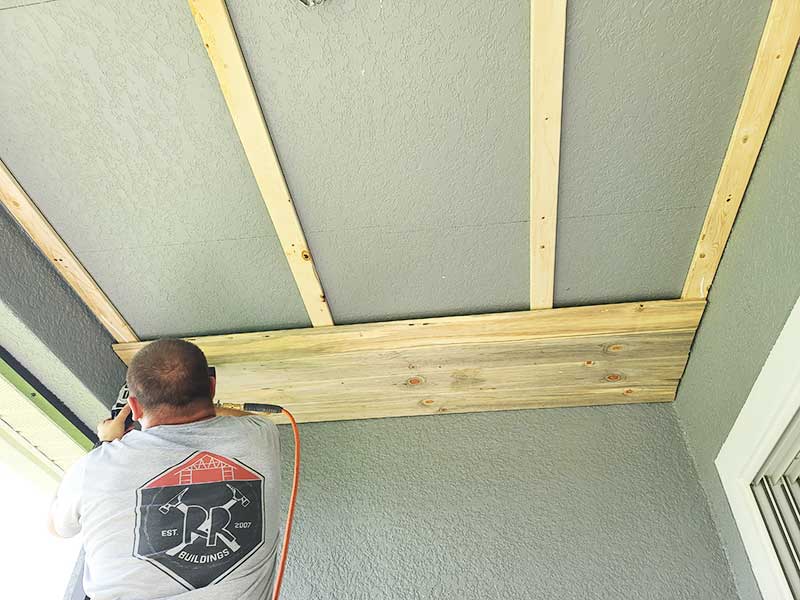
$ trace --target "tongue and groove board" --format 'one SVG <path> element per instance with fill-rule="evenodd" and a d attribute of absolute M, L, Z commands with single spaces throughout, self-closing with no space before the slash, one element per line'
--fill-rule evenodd
<path fill-rule="evenodd" d="M 241 405 L 247 402 L 280 404 L 291 410 L 299 422 L 310 422 L 470 412 L 669 401 L 673 400 L 705 302 L 672 300 L 468 316 L 188 338 L 202 348 L 218 375 L 217 401 Z M 118 354 L 127 364 L 146 342 L 114 345 Z"/>

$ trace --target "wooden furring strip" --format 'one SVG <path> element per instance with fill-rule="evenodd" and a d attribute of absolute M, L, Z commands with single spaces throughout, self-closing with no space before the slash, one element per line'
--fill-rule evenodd
<path fill-rule="evenodd" d="M 0 200 L 9 212 L 26 232 L 34 243 L 117 342 L 135 342 L 139 339 L 133 330 L 44 216 L 2 161 L 0 161 Z"/>
<path fill-rule="evenodd" d="M 530 309 L 552 308 L 554 292 L 555 255 L 563 83 L 566 22 L 566 0 L 531 0 L 530 115 Z"/>
<path fill-rule="evenodd" d="M 671 401 L 674 397 L 705 302 L 673 300 L 415 320 L 318 328 L 186 338 L 200 346 L 218 370 L 218 400 L 236 405 L 252 402 L 284 405 L 303 422 L 488 411 L 543 407 Z M 144 344 L 115 344 L 115 351 L 127 364 Z"/>
<path fill-rule="evenodd" d="M 773 0 L 740 109 L 684 285 L 681 296 L 685 299 L 702 299 L 706 297 L 711 286 L 778 101 L 788 70 L 800 38 L 800 0 Z"/>
<path fill-rule="evenodd" d="M 330 310 L 278 159 L 232 23 L 224 0 L 188 0 L 191 10 L 219 82 L 220 87 L 241 142 L 311 322 L 315 326 L 333 325 Z"/>

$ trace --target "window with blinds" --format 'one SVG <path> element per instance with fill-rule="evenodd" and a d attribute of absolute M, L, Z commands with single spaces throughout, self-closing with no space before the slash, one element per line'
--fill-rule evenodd
<path fill-rule="evenodd" d="M 782 437 L 757 477 L 750 486 L 752 490 L 785 576 L 794 598 L 800 600 L 800 418 L 796 417 Z"/>

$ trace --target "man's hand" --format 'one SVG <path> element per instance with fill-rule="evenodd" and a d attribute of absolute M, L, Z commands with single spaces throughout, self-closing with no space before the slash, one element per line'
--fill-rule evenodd
<path fill-rule="evenodd" d="M 120 439 L 128 432 L 125 429 L 125 421 L 127 417 L 131 412 L 131 408 L 130 404 L 126 404 L 120 411 L 116 417 L 107 419 L 99 423 L 97 427 L 97 433 L 98 437 L 101 442 L 108 442 Z"/>

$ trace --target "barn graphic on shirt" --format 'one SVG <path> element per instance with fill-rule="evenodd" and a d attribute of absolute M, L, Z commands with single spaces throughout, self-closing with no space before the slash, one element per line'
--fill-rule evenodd
<path fill-rule="evenodd" d="M 151 563 L 188 589 L 204 587 L 219 582 L 240 565 L 262 545 L 264 537 L 263 476 L 236 460 L 205 451 L 199 451 L 155 477 L 137 490 L 134 556 Z"/>

